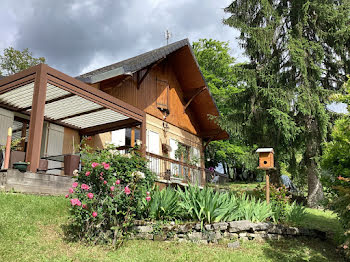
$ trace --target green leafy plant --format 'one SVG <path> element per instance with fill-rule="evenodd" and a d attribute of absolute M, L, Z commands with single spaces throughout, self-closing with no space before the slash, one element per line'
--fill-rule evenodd
<path fill-rule="evenodd" d="M 148 210 L 149 217 L 153 219 L 160 220 L 169 220 L 180 216 L 180 207 L 178 203 L 179 199 L 177 192 L 173 189 L 168 187 L 162 190 L 161 191 L 158 187 L 152 191 L 152 197 L 147 206 Z"/>

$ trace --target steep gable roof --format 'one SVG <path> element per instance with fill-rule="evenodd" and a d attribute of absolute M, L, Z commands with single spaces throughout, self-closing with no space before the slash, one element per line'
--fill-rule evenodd
<path fill-rule="evenodd" d="M 190 43 L 188 39 L 184 39 L 168 45 L 139 55 L 116 63 L 103 67 L 87 73 L 81 75 L 75 78 L 88 83 L 94 83 L 102 81 L 119 75 L 126 74 L 131 74 L 140 70 L 154 63 L 181 48 L 187 45 L 190 46 Z"/>

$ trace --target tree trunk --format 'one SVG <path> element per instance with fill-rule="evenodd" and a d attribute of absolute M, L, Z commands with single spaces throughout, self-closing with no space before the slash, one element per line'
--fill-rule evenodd
<path fill-rule="evenodd" d="M 306 127 L 309 132 L 308 133 L 305 140 L 306 146 L 305 154 L 304 155 L 306 168 L 306 172 L 308 179 L 308 197 L 307 202 L 308 206 L 313 207 L 317 206 L 324 198 L 323 189 L 322 185 L 318 177 L 318 166 L 316 162 L 315 158 L 319 156 L 321 142 L 319 138 L 317 121 L 310 116 L 306 116 Z"/>

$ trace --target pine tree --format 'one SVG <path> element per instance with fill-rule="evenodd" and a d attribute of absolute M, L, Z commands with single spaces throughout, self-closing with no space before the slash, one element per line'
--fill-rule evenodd
<path fill-rule="evenodd" d="M 257 143 L 263 146 L 268 145 L 274 147 L 279 161 L 287 161 L 290 168 L 295 168 L 295 156 L 297 152 L 301 152 L 303 157 L 301 162 L 305 167 L 303 173 L 307 175 L 308 185 L 308 204 L 312 206 L 318 203 L 323 197 L 322 186 L 318 177 L 319 164 L 318 160 L 321 153 L 321 144 L 325 141 L 329 124 L 329 116 L 326 107 L 330 93 L 340 88 L 350 70 L 350 1 L 315 0 L 311 1 L 303 0 L 235 0 L 224 10 L 230 15 L 223 23 L 240 30 L 240 40 L 247 56 L 250 60 L 248 64 L 241 67 L 241 83 L 246 86 L 246 92 L 231 100 L 234 105 L 238 100 L 247 99 L 247 112 L 240 115 L 232 115 L 232 120 L 243 119 L 245 133 L 256 138 Z"/>

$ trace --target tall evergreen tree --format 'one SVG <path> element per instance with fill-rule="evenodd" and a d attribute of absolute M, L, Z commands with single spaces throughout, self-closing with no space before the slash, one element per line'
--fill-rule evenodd
<path fill-rule="evenodd" d="M 245 124 L 241 127 L 261 145 L 274 146 L 279 161 L 289 161 L 289 167 L 296 170 L 296 152 L 302 152 L 302 165 L 306 167 L 302 172 L 307 175 L 308 187 L 308 204 L 313 206 L 323 198 L 322 186 L 318 177 L 318 160 L 321 153 L 321 144 L 325 140 L 329 123 L 329 118 L 326 106 L 330 92 L 339 89 L 350 69 L 350 0 L 337 1 L 325 0 L 235 0 L 225 10 L 230 16 L 224 19 L 224 23 L 239 30 L 241 43 L 250 61 L 247 65 L 241 67 L 242 84 L 246 86 L 246 90 L 243 94 L 232 99 L 233 104 L 246 99 L 247 112 L 240 115 L 232 115 L 232 121 L 240 117 Z"/>

